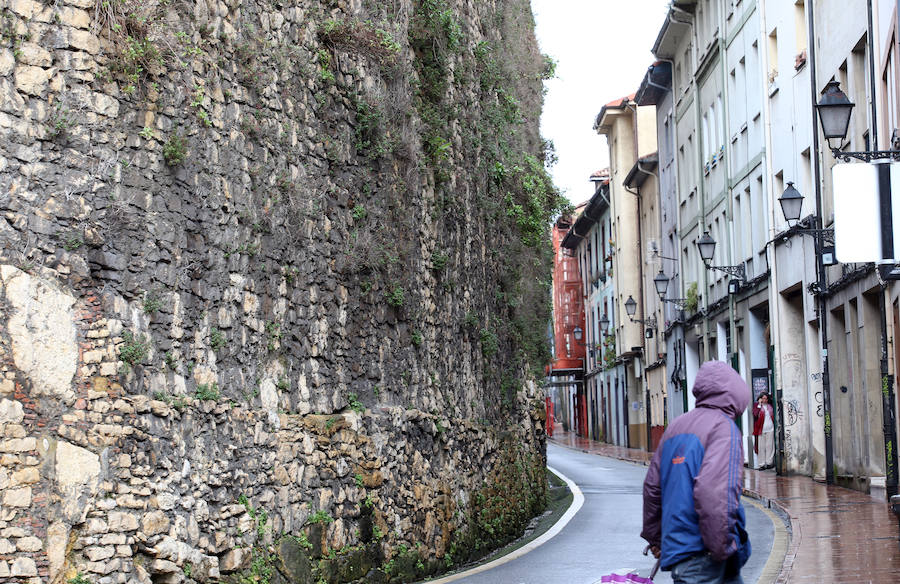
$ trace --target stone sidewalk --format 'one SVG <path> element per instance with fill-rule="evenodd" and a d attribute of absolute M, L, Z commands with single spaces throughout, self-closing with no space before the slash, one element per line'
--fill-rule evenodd
<path fill-rule="evenodd" d="M 858 583 L 895 584 L 900 581 L 900 527 L 887 502 L 875 499 L 863 493 L 835 486 L 827 486 L 804 476 L 776 476 L 774 472 L 744 469 L 744 495 L 757 499 L 764 505 L 776 508 L 789 518 L 791 534 L 783 564 L 775 582 Z M 557 427 L 550 440 L 557 444 L 594 454 L 648 465 L 652 453 L 610 445 L 583 438 Z"/>

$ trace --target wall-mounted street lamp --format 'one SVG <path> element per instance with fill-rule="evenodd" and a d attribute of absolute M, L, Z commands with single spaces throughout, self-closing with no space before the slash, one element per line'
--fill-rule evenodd
<path fill-rule="evenodd" d="M 574 339 L 577 341 L 581 341 L 583 337 L 583 330 L 580 326 L 576 326 L 572 331 Z"/>
<path fill-rule="evenodd" d="M 652 331 L 658 329 L 657 322 L 655 315 L 652 315 L 645 319 L 639 319 L 633 318 L 637 308 L 637 303 L 630 294 L 625 303 L 625 309 L 630 321 L 643 324 L 647 328 L 646 338 L 652 338 Z"/>
<path fill-rule="evenodd" d="M 815 117 L 819 118 L 824 136 L 835 159 L 846 162 L 856 159 L 867 163 L 877 160 L 900 160 L 900 150 L 849 152 L 842 151 L 832 145 L 832 140 L 839 140 L 839 145 L 845 141 L 849 127 L 850 117 L 855 106 L 841 89 L 837 81 L 832 80 L 827 84 L 822 96 L 815 105 Z M 822 316 L 828 313 L 823 293 L 827 286 L 824 253 L 817 253 L 817 264 L 818 318 L 822 349 L 822 402 L 825 420 L 825 462 L 826 484 L 834 484 L 833 438 L 831 416 L 830 377 L 828 350 L 828 319 Z M 897 454 L 893 446 L 896 442 L 895 425 L 893 419 L 893 383 L 889 382 L 883 395 L 885 465 L 887 470 L 886 485 L 889 495 L 896 492 L 898 483 Z M 883 379 L 888 379 L 887 346 L 887 326 L 884 294 L 882 289 L 879 305 L 881 332 L 881 361 L 880 368 Z M 788 203 L 792 216 L 799 217 L 799 209 L 802 198 L 798 194 L 788 193 Z M 811 230 L 821 251 L 825 250 L 824 243 L 827 235 L 834 236 L 823 229 Z M 815 217 L 815 227 L 821 227 L 821 198 L 817 196 L 817 213 Z M 788 220 L 788 214 L 783 201 L 782 208 Z M 891 145 L 896 148 L 895 140 Z"/>
<path fill-rule="evenodd" d="M 667 289 L 669 278 L 665 274 L 661 268 L 659 272 L 654 278 L 654 285 L 658 295 L 661 300 L 665 300 L 665 296 Z"/>
<path fill-rule="evenodd" d="M 789 226 L 793 228 L 799 221 L 802 211 L 802 202 L 804 197 L 796 190 L 793 182 L 788 182 L 787 187 L 784 192 L 778 200 L 781 206 L 784 217 Z M 819 251 L 824 265 L 828 266 L 836 264 L 834 249 L 833 245 L 835 240 L 834 229 L 798 229 L 794 228 L 791 232 L 811 236 L 817 239 L 821 237 L 824 243 L 831 244 L 828 246 L 823 246 Z"/>
<path fill-rule="evenodd" d="M 661 268 L 659 272 L 654 278 L 654 284 L 659 297 L 661 301 L 675 304 L 677 308 L 683 311 L 688 301 L 684 298 L 665 298 L 666 295 L 669 279 L 665 274 Z"/>
<path fill-rule="evenodd" d="M 707 230 L 697 242 L 697 246 L 702 260 L 707 269 L 717 270 L 727 274 L 732 277 L 728 285 L 728 294 L 735 294 L 740 288 L 741 284 L 746 281 L 746 275 L 745 266 L 742 264 L 731 266 L 715 266 L 710 263 L 714 255 L 715 247 L 717 243 L 710 235 Z"/>
<path fill-rule="evenodd" d="M 601 317 L 599 321 L 600 328 L 602 336 L 606 336 L 610 323 L 610 321 L 605 312 Z"/>
<path fill-rule="evenodd" d="M 820 120 L 824 136 L 834 157 L 845 162 L 855 159 L 867 162 L 882 159 L 889 159 L 900 160 L 900 151 L 895 150 L 883 151 L 844 152 L 832 144 L 833 139 L 839 140 L 838 145 L 845 140 L 849 127 L 850 117 L 855 106 L 841 89 L 838 81 L 832 80 L 827 84 L 822 96 L 816 106 L 817 113 Z"/>

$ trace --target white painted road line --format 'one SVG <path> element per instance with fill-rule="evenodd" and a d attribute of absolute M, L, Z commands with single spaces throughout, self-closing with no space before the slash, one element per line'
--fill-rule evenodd
<path fill-rule="evenodd" d="M 584 502 L 584 497 L 580 489 L 574 482 L 557 470 L 548 466 L 549 470 L 564 480 L 573 495 L 573 502 L 560 519 L 546 532 L 534 540 L 506 555 L 487 563 L 469 570 L 434 580 L 429 580 L 427 584 L 447 584 L 491 569 L 509 562 L 522 556 L 537 548 L 559 534 L 580 509 Z"/>

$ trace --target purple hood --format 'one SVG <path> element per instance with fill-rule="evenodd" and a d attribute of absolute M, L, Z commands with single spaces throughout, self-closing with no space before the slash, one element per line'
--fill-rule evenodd
<path fill-rule="evenodd" d="M 719 409 L 726 413 L 730 418 L 735 419 L 743 413 L 750 401 L 749 389 L 746 383 L 734 369 L 726 363 L 721 361 L 708 361 L 703 364 L 698 371 L 692 391 L 696 399 L 696 406 Z"/>

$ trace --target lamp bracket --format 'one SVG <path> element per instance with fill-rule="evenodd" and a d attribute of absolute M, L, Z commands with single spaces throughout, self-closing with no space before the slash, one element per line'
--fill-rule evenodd
<path fill-rule="evenodd" d="M 817 238 L 821 236 L 824 243 L 834 245 L 835 243 L 835 234 L 834 229 L 827 228 L 829 229 L 795 229 L 790 232 L 810 236 Z"/>
<path fill-rule="evenodd" d="M 742 264 L 731 266 L 717 266 L 706 263 L 705 265 L 707 269 L 717 270 L 727 274 L 734 278 L 738 279 L 742 282 L 746 282 L 746 273 L 745 266 Z"/>
<path fill-rule="evenodd" d="M 661 301 L 674 304 L 679 310 L 684 310 L 688 304 L 688 300 L 684 298 L 662 298 Z"/>
<path fill-rule="evenodd" d="M 631 322 L 639 323 L 643 324 L 646 328 L 658 330 L 657 320 L 655 316 L 656 315 L 652 315 L 646 319 L 637 319 L 632 317 L 628 317 Z"/>
<path fill-rule="evenodd" d="M 846 152 L 832 147 L 832 154 L 836 160 L 845 162 L 849 162 L 854 159 L 869 163 L 874 160 L 891 159 L 900 161 L 900 151 L 895 150 L 885 151 L 874 151 Z"/>
<path fill-rule="evenodd" d="M 651 252 L 652 256 L 658 258 L 673 261 L 679 261 L 678 258 L 670 257 L 662 255 L 658 250 L 654 250 Z"/>

